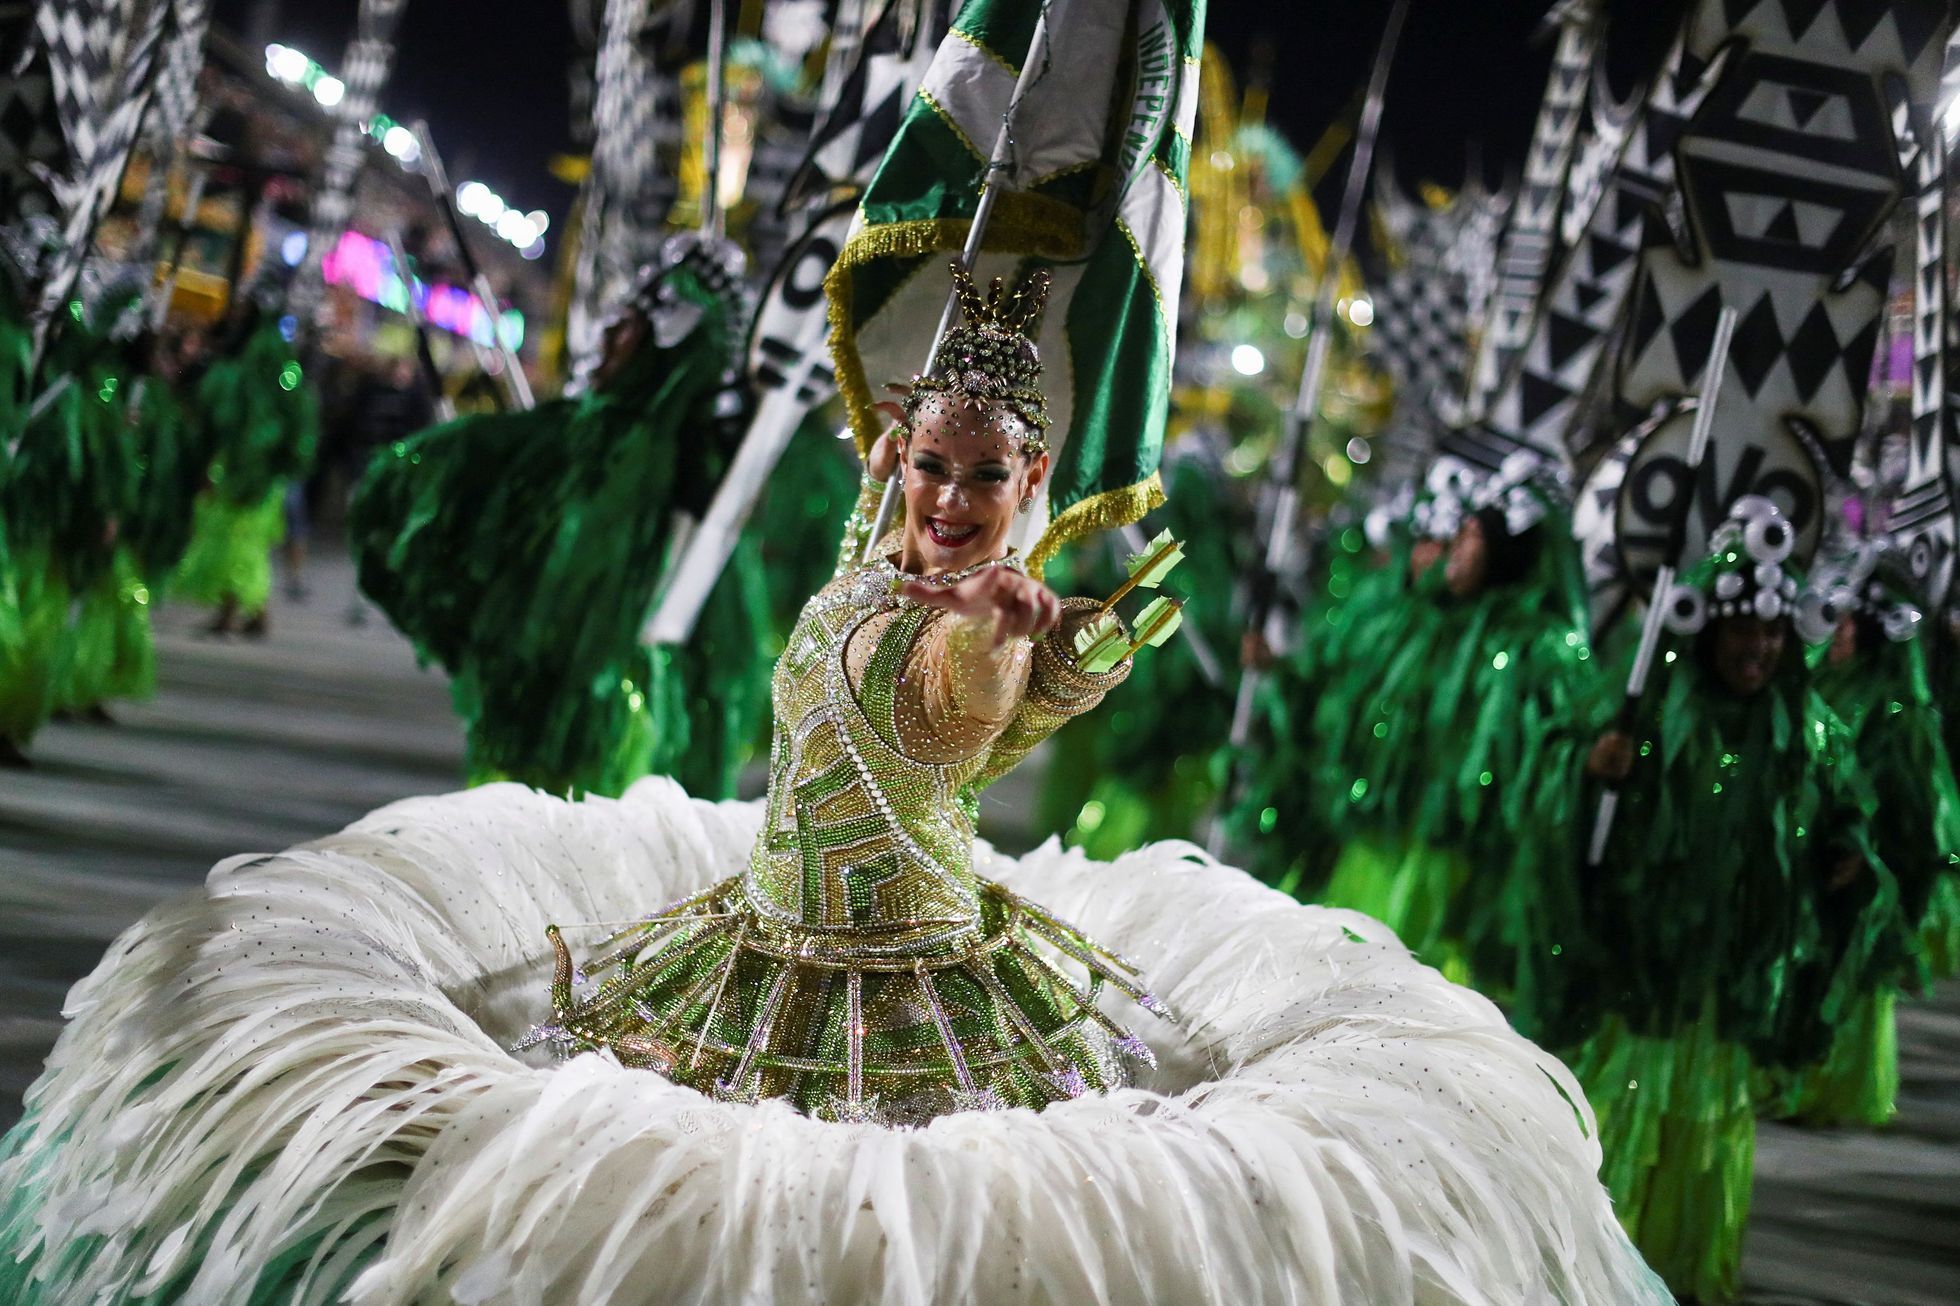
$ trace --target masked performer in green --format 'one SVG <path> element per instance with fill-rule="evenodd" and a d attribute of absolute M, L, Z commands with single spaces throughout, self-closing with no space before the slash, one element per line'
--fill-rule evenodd
<path fill-rule="evenodd" d="M 1504 865 L 1522 834 L 1527 803 L 1545 782 L 1541 742 L 1549 723 L 1564 720 L 1595 680 L 1584 625 L 1583 590 L 1562 477 L 1530 454 L 1519 454 L 1490 478 L 1440 477 L 1418 504 L 1388 564 L 1308 606 L 1300 650 L 1274 675 L 1269 701 L 1277 744 L 1241 803 L 1236 824 L 1255 841 L 1288 849 L 1295 860 L 1278 870 L 1301 893 L 1381 918 L 1420 956 L 1462 977 L 1464 933 L 1487 929 L 1477 918 L 1501 913 L 1502 877 L 1472 875 L 1472 866 Z M 1317 848 L 1334 860 L 1316 867 L 1299 859 Z"/>
<path fill-rule="evenodd" d="M 1895 1007 L 1898 991 L 1951 975 L 1951 955 L 1939 945 L 1952 926 L 1939 907 L 1943 882 L 1950 886 L 1960 866 L 1960 792 L 1942 734 L 1941 709 L 1932 692 L 1921 633 L 1922 622 L 1904 566 L 1873 541 L 1839 562 L 1804 596 L 1804 615 L 1819 640 L 1812 658 L 1818 692 L 1853 734 L 1860 768 L 1874 790 L 1877 806 L 1870 832 L 1874 847 L 1898 885 L 1898 908 L 1892 929 L 1873 942 L 1874 974 L 1892 976 L 1859 995 L 1851 1009 L 1836 1015 L 1838 1029 L 1827 1061 L 1802 1075 L 1786 1095 L 1781 1110 L 1808 1123 L 1881 1125 L 1895 1113 L 1899 1076 Z"/>
<path fill-rule="evenodd" d="M 317 398 L 275 317 L 253 295 L 233 328 L 233 343 L 219 348 L 215 359 L 197 384 L 193 408 L 208 430 L 209 486 L 197 499 L 192 538 L 169 584 L 172 597 L 217 607 L 213 633 L 264 634 L 272 576 L 271 554 L 285 534 L 284 507 L 288 483 L 310 469 L 319 441 Z"/>
<path fill-rule="evenodd" d="M 673 774 L 697 793 L 726 797 L 767 712 L 766 602 L 758 567 L 734 566 L 725 571 L 688 646 L 649 650 L 638 639 L 682 519 L 700 517 L 740 430 L 746 402 L 735 362 L 745 315 L 739 251 L 690 236 L 676 236 L 611 320 L 589 394 L 528 410 L 458 419 L 379 452 L 350 504 L 350 535 L 363 589 L 429 658 L 451 672 L 454 702 L 466 724 L 470 781 L 515 780 L 555 793 L 617 794 L 647 773 Z"/>
<path fill-rule="evenodd" d="M 1511 862 L 1516 916 L 1508 936 L 1522 978 L 1511 984 L 1514 1023 L 1547 1046 L 1576 1048 L 1569 1058 L 1599 1119 L 1604 1179 L 1632 1238 L 1677 1293 L 1709 1302 L 1734 1296 L 1750 1199 L 1758 1086 L 1821 1061 L 1841 1023 L 1885 963 L 1882 943 L 1896 912 L 1896 885 L 1872 847 L 1872 794 L 1859 775 L 1851 734 L 1815 693 L 1793 627 L 1800 579 L 1788 563 L 1795 532 L 1767 499 L 1744 497 L 1710 539 L 1712 552 L 1665 594 L 1667 628 L 1647 691 L 1632 717 L 1615 722 L 1626 674 L 1602 676 L 1600 702 L 1547 751 L 1568 757 L 1572 782 L 1541 789 L 1534 842 Z M 1579 773 L 1619 791 L 1617 818 L 1593 865 L 1593 791 L 1579 782 Z"/>

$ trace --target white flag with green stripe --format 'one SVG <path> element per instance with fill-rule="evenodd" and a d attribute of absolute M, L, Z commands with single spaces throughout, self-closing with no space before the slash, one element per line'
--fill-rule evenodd
<path fill-rule="evenodd" d="M 873 406 L 927 365 L 926 351 L 950 290 L 947 266 L 964 244 L 993 149 L 1038 21 L 1046 14 L 1046 50 L 1013 117 L 1010 159 L 975 272 L 979 280 L 1045 265 L 1055 279 L 1039 337 L 1054 459 L 1046 502 L 1027 518 L 1019 542 L 1036 569 L 1069 538 L 1135 520 L 1162 500 L 1157 471 L 1168 407 L 1186 224 L 1185 182 L 1195 113 L 1205 0 L 968 0 L 953 23 L 860 205 L 850 236 L 827 281 L 837 377 L 861 450 L 887 425 Z"/>

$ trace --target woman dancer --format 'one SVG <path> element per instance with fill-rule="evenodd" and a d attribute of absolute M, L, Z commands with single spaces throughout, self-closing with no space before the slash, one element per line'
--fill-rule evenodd
<path fill-rule="evenodd" d="M 1575 1083 L 1479 998 L 1418 965 L 1366 917 L 1299 906 L 1183 844 L 1152 845 L 1105 864 L 1051 847 L 1017 861 L 972 838 L 981 791 L 1040 737 L 1122 680 L 1131 642 L 1098 604 L 1058 599 L 1016 565 L 1009 533 L 1047 468 L 1032 340 L 1038 281 L 1011 298 L 963 295 L 968 317 L 907 397 L 908 424 L 873 466 L 903 462 L 905 523 L 811 599 L 778 667 L 771 793 L 763 804 L 699 803 L 663 779 L 575 803 L 508 784 L 397 805 L 316 846 L 221 867 L 206 890 L 137 926 L 75 997 L 71 1025 L 0 1160 L 0 1293 L 20 1302 L 154 1294 L 203 1301 L 966 1301 L 1663 1302 L 1666 1297 L 1611 1222 Z M 629 923 L 581 978 L 561 937 L 543 1040 L 583 1055 L 526 1066 L 503 1048 L 543 1006 L 547 925 L 622 920 Z M 1135 1041 L 1096 1002 L 1099 981 L 1176 1018 Z"/>

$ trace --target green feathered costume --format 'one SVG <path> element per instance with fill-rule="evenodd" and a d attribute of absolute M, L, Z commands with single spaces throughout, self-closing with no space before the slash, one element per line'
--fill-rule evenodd
<path fill-rule="evenodd" d="M 43 443 L 53 425 L 37 422 L 32 443 L 26 427 L 32 396 L 29 372 L 31 334 L 16 284 L 11 276 L 0 276 L 0 744 L 13 751 L 26 747 L 51 710 L 52 688 L 69 597 L 54 569 L 45 502 L 35 499 L 37 474 L 47 459 Z"/>
<path fill-rule="evenodd" d="M 143 380 L 135 427 L 135 454 L 140 473 L 136 503 L 120 535 L 130 550 L 137 572 L 155 597 L 164 594 L 191 541 L 198 499 L 208 481 L 219 430 L 195 411 L 198 385 L 196 380 L 178 380 L 154 374 Z"/>
<path fill-rule="evenodd" d="M 155 680 L 146 589 L 132 582 L 128 551 L 119 534 L 135 499 L 140 470 L 134 457 L 124 412 L 130 370 L 127 347 L 89 320 L 78 300 L 64 329 L 53 333 L 43 372 L 59 387 L 39 415 L 26 423 L 5 477 L 4 502 L 14 616 L 8 651 L 0 654 L 3 731 L 16 746 L 25 745 L 51 711 L 90 707 L 107 697 L 146 695 Z"/>
<path fill-rule="evenodd" d="M 107 699 L 145 699 L 155 691 L 156 666 L 150 600 L 137 550 L 148 529 L 148 455 L 156 453 L 155 443 L 132 430 L 128 407 L 141 372 L 143 285 L 124 278 L 94 296 L 85 320 L 57 339 L 55 367 L 80 379 L 70 408 L 80 440 L 80 474 L 86 515 L 75 522 L 61 556 L 74 602 L 53 692 L 55 710 L 77 712 L 96 707 Z"/>
<path fill-rule="evenodd" d="M 731 561 L 701 617 L 695 638 L 683 649 L 647 649 L 638 637 L 665 566 L 673 511 L 703 511 L 733 433 L 715 405 L 724 395 L 739 324 L 734 303 L 688 262 L 667 270 L 656 317 L 698 318 L 677 340 L 663 340 L 659 325 L 603 388 L 580 398 L 549 401 L 532 410 L 457 419 L 378 452 L 350 504 L 349 531 L 363 589 L 429 658 L 450 671 L 454 702 L 466 725 L 471 783 L 510 778 L 550 792 L 616 794 L 647 773 L 671 773 L 698 796 L 726 798 L 768 711 L 766 601 L 752 549 Z"/>
<path fill-rule="evenodd" d="M 270 314 L 254 309 L 243 330 L 243 344 L 214 361 L 197 384 L 192 405 L 208 433 L 208 488 L 197 497 L 191 538 L 169 584 L 172 596 L 212 605 L 230 603 L 247 615 L 262 612 L 271 594 L 271 552 L 284 536 L 284 496 L 288 481 L 309 472 L 319 441 L 318 403 L 293 351 Z"/>
<path fill-rule="evenodd" d="M 1790 646 L 1769 685 L 1746 699 L 1727 691 L 1711 664 L 1716 621 L 1696 633 L 1663 639 L 1647 692 L 1626 729 L 1636 755 L 1600 865 L 1584 864 L 1599 790 L 1582 779 L 1592 741 L 1615 727 L 1631 650 L 1600 678 L 1594 703 L 1542 742 L 1541 783 L 1507 874 L 1511 920 L 1471 936 L 1479 967 L 1495 969 L 1498 955 L 1512 958 L 1511 1016 L 1523 1033 L 1563 1053 L 1598 1115 L 1603 1175 L 1621 1221 L 1649 1262 L 1677 1293 L 1717 1301 L 1735 1294 L 1751 1188 L 1756 1094 L 1761 1083 L 1818 1062 L 1881 974 L 1896 916 L 1897 888 L 1870 841 L 1873 794 L 1859 773 L 1851 733 L 1813 691 L 1800 650 Z M 1755 567 L 1740 545 L 1717 534 L 1719 553 L 1687 576 L 1686 588 L 1707 590 L 1721 571 L 1740 576 Z M 1859 870 L 1850 884 L 1831 886 L 1846 858 Z"/>
<path fill-rule="evenodd" d="M 1909 624 L 1901 626 L 1895 639 L 1874 616 L 1855 620 L 1851 656 L 1837 659 L 1821 648 L 1815 658 L 1818 691 L 1852 732 L 1860 764 L 1876 795 L 1877 809 L 1871 832 L 1874 846 L 1899 886 L 1898 931 L 1884 939 L 1875 967 L 1896 977 L 1865 996 L 1839 1030 L 1825 1064 L 1801 1076 L 1783 1108 L 1789 1115 L 1816 1124 L 1883 1124 L 1894 1115 L 1899 1081 L 1895 1010 L 1897 991 L 1950 975 L 1951 954 L 1939 945 L 1951 928 L 1937 901 L 1941 883 L 1952 884 L 1960 857 L 1960 793 L 1942 734 L 1942 715 L 1930 684 L 1923 643 Z"/>
<path fill-rule="evenodd" d="M 1515 494 L 1532 496 L 1531 515 L 1512 526 L 1494 502 L 1472 516 L 1485 539 L 1485 581 L 1468 597 L 1450 594 L 1442 560 L 1411 578 L 1410 544 L 1394 542 L 1385 565 L 1365 567 L 1359 530 L 1342 531 L 1329 564 L 1323 595 L 1306 613 L 1300 649 L 1268 683 L 1276 748 L 1236 813 L 1236 828 L 1256 832 L 1253 843 L 1295 850 L 1292 864 L 1262 869 L 1298 894 L 1381 918 L 1419 955 L 1463 979 L 1465 935 L 1489 933 L 1506 914 L 1501 880 L 1487 869 L 1504 864 L 1524 830 L 1528 801 L 1547 783 L 1543 742 L 1552 723 L 1566 720 L 1597 678 L 1586 638 L 1579 562 L 1557 491 L 1518 484 Z"/>

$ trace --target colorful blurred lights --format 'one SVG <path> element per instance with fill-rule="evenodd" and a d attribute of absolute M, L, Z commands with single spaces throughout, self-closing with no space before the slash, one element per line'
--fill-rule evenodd
<path fill-rule="evenodd" d="M 455 195 L 459 210 L 483 221 L 530 260 L 543 255 L 542 237 L 550 222 L 543 210 L 515 211 L 482 181 L 465 182 Z M 290 87 L 308 91 L 321 107 L 332 109 L 345 99 L 346 85 L 303 52 L 281 43 L 265 46 L 265 65 L 268 75 Z M 381 113 L 374 113 L 363 129 L 393 158 L 405 168 L 419 164 L 422 149 L 414 132 Z"/>
<path fill-rule="evenodd" d="M 323 262 L 322 273 L 328 285 L 343 286 L 368 301 L 401 313 L 407 306 L 407 290 L 394 265 L 392 255 L 385 244 L 350 230 L 345 232 Z M 491 319 L 478 299 L 463 288 L 450 285 L 429 285 L 418 280 L 413 287 L 424 318 L 432 325 L 487 346 L 493 343 Z M 524 317 L 517 309 L 508 309 L 499 314 L 497 329 L 513 350 L 521 347 L 524 335 Z"/>
<path fill-rule="evenodd" d="M 1231 364 L 1235 371 L 1247 377 L 1256 376 L 1264 372 L 1266 360 L 1261 350 L 1256 346 L 1248 343 L 1235 346 L 1230 354 Z"/>
<path fill-rule="evenodd" d="M 456 196 L 457 207 L 462 213 L 472 216 L 480 216 L 487 201 L 496 198 L 482 182 L 472 180 L 464 183 L 457 189 Z"/>

